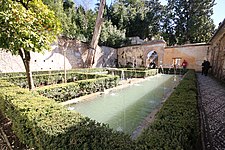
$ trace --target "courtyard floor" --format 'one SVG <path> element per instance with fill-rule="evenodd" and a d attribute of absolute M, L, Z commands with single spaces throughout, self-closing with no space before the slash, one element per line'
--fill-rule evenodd
<path fill-rule="evenodd" d="M 198 84 L 199 94 L 199 108 L 201 119 L 202 136 L 203 150 L 224 150 L 225 148 L 225 85 L 221 83 L 213 78 L 209 76 L 205 76 L 200 74 L 201 73 L 197 73 Z M 14 134 L 11 129 L 11 123 L 10 121 L 6 119 L 0 114 L 0 149 L 3 150 L 14 150 L 21 149 L 25 150 L 26 146 L 22 145 L 18 140 Z M 130 84 L 129 81 L 128 83 L 124 83 L 126 84 Z"/>
<path fill-rule="evenodd" d="M 224 150 L 225 148 L 225 85 L 209 76 L 205 76 L 198 73 L 197 75 L 199 90 L 199 105 L 201 118 L 202 132 L 203 150 Z"/>

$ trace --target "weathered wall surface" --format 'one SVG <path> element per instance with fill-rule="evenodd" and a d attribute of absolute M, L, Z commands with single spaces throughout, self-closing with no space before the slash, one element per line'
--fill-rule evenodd
<path fill-rule="evenodd" d="M 33 71 L 56 70 L 63 70 L 64 68 L 64 52 L 62 48 L 61 50 L 57 44 L 53 44 L 52 46 L 52 50 L 50 51 L 46 51 L 42 53 L 37 53 L 31 52 L 31 63 L 30 63 L 32 72 Z M 83 67 L 84 64 L 83 59 L 86 58 L 87 52 L 87 45 L 78 41 L 70 41 L 68 45 L 68 47 L 65 51 L 65 63 L 66 69 L 69 69 Z M 7 52 L 1 52 L 0 55 L 0 71 L 3 72 L 18 72 L 25 71 L 25 69 L 22 61 L 20 56 L 12 56 L 11 53 Z"/>
<path fill-rule="evenodd" d="M 93 67 L 149 67 L 149 60 L 147 56 L 149 52 L 154 51 L 157 53 L 158 58 L 155 61 L 157 67 L 161 65 L 165 68 L 170 68 L 173 62 L 173 58 L 180 58 L 181 62 L 185 59 L 188 63 L 188 68 L 193 69 L 200 71 L 203 60 L 210 57 L 208 49 L 209 45 L 203 44 L 191 44 L 182 46 L 168 47 L 165 48 L 166 43 L 160 39 L 159 41 L 155 40 L 150 42 L 139 45 L 130 46 L 117 49 L 106 47 L 97 47 L 96 54 L 94 61 Z M 46 51 L 42 54 L 38 53 L 31 53 L 31 71 L 56 70 L 64 70 L 64 51 L 65 49 L 65 63 L 66 69 L 82 68 L 86 65 L 84 63 L 86 59 L 88 51 L 88 45 L 84 43 L 78 41 L 74 41 L 70 40 L 67 48 L 63 49 L 56 44 L 52 46 L 52 51 Z M 0 72 L 18 72 L 25 71 L 23 63 L 20 56 L 13 56 L 9 53 L 4 52 L 0 51 Z M 221 51 L 217 50 L 218 44 L 214 47 L 215 51 L 213 57 L 217 59 L 222 53 Z M 220 50 L 224 49 L 225 45 L 220 45 Z M 220 62 L 213 61 L 215 66 Z M 224 63 L 220 63 L 219 65 L 224 67 Z M 214 67 L 216 73 L 218 68 Z M 224 60 L 221 56 L 221 61 Z M 225 53 L 223 50 L 223 57 Z"/>
<path fill-rule="evenodd" d="M 210 42 L 211 46 L 209 54 L 210 56 L 211 54 L 211 58 L 209 59 L 212 66 L 211 73 L 217 78 L 225 82 L 225 20 L 224 20 L 219 27 L 217 31 L 211 39 Z"/>
<path fill-rule="evenodd" d="M 19 57 L 21 56 L 12 56 L 11 53 L 7 53 L 0 50 L 0 72 L 12 72 L 25 71 L 25 69 L 21 58 Z"/>
<path fill-rule="evenodd" d="M 112 48 L 103 46 L 101 47 L 98 46 L 97 49 L 95 57 L 95 61 L 93 65 L 93 67 L 99 67 L 97 68 L 108 67 L 116 67 L 117 61 L 117 49 Z"/>
<path fill-rule="evenodd" d="M 64 49 L 60 47 L 56 44 L 52 46 L 52 50 L 50 51 L 46 51 L 42 54 L 43 53 L 31 53 L 31 70 L 34 71 L 58 70 L 63 70 L 64 68 L 64 55 L 65 57 L 65 65 L 66 69 L 82 68 L 85 66 L 84 63 L 86 59 L 88 51 L 88 45 L 75 40 L 73 41 L 70 40 L 67 49 L 65 49 L 65 53 L 64 54 Z M 23 63 L 20 57 L 21 56 L 12 56 L 12 54 L 8 52 L 4 52 L 0 50 L 0 72 L 24 72 L 25 70 Z M 111 67 L 115 66 L 115 61 L 117 57 L 116 49 L 105 47 L 98 47 L 96 52 L 95 63 L 92 67 L 104 67 L 108 66 Z"/>
<path fill-rule="evenodd" d="M 201 65 L 203 61 L 207 59 L 207 52 L 209 48 L 210 45 L 206 44 L 186 44 L 188 45 L 170 47 L 166 47 L 165 50 L 163 62 L 164 66 L 168 68 L 168 67 L 172 66 L 173 62 L 173 59 L 178 58 L 182 59 L 181 60 L 181 64 L 185 59 L 188 63 L 188 64 L 187 68 L 191 69 L 195 69 L 197 71 L 201 71 L 202 66 Z M 181 67 L 181 65 L 177 67 Z"/>
<path fill-rule="evenodd" d="M 173 66 L 173 59 L 179 58 L 181 62 L 177 67 L 181 67 L 181 63 L 182 63 L 184 59 L 188 62 L 188 67 L 186 68 L 194 69 L 197 71 L 201 71 L 201 65 L 203 61 L 207 58 L 207 53 L 210 45 L 206 44 L 189 44 L 181 46 L 167 47 L 165 47 L 165 42 L 161 41 L 152 41 L 151 43 L 147 44 L 133 46 L 120 48 L 118 50 L 118 60 L 119 66 L 126 67 L 131 67 L 135 66 L 140 67 L 147 67 L 149 62 L 148 63 L 147 57 L 148 53 L 153 50 L 157 52 L 158 56 L 158 58 L 156 62 L 156 66 L 160 66 L 161 65 L 165 68 L 169 68 Z"/>
<path fill-rule="evenodd" d="M 158 60 L 157 58 L 156 63 L 157 67 L 160 63 L 160 61 L 163 61 L 164 53 L 164 48 L 166 43 L 163 41 L 151 41 L 151 42 L 140 45 L 131 46 L 127 47 L 119 48 L 118 51 L 118 63 L 119 67 L 147 67 L 149 62 L 148 63 L 147 56 L 150 51 L 156 51 L 158 55 Z"/>

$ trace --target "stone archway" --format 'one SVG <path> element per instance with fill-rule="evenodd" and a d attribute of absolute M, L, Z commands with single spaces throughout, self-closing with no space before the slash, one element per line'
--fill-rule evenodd
<path fill-rule="evenodd" d="M 147 53 L 146 63 L 146 67 L 149 68 L 153 69 L 157 67 L 158 63 L 158 53 L 154 50 L 152 50 Z"/>

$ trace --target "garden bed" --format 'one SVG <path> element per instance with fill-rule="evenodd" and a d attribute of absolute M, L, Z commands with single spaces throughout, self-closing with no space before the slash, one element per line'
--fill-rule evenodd
<path fill-rule="evenodd" d="M 132 141 L 129 136 L 122 133 L 113 131 L 106 125 L 98 123 L 82 116 L 74 111 L 70 112 L 52 100 L 41 96 L 36 93 L 18 87 L 5 81 L 0 81 L 0 108 L 4 115 L 8 117 L 11 121 L 14 132 L 22 142 L 36 149 L 161 149 L 199 149 L 199 129 L 197 105 L 197 94 L 195 73 L 192 71 L 189 72 L 180 83 L 173 93 L 164 104 L 160 111 L 156 116 L 156 120 L 138 137 L 138 140 Z"/>

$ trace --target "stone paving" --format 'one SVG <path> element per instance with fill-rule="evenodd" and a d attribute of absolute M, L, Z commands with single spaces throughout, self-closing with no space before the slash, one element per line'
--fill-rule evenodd
<path fill-rule="evenodd" d="M 221 83 L 213 78 L 209 76 L 205 76 L 198 73 L 197 75 L 199 90 L 199 105 L 201 118 L 202 132 L 203 150 L 225 150 L 225 85 Z"/>

